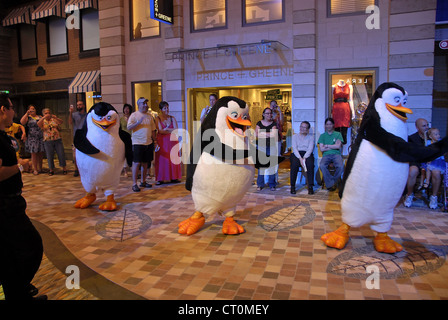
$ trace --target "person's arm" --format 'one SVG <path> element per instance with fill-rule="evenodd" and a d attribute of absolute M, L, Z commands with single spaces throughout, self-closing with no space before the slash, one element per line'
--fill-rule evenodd
<path fill-rule="evenodd" d="M 39 127 L 40 128 L 43 130 L 44 128 L 44 123 L 45 117 L 41 117 L 38 121 L 37 124 Z"/>
<path fill-rule="evenodd" d="M 20 124 L 19 125 L 19 129 L 20 129 L 22 133 L 21 140 L 24 141 L 26 140 L 26 131 L 24 126 Z"/>
<path fill-rule="evenodd" d="M 314 147 L 314 137 L 312 135 L 308 134 L 307 136 L 308 140 L 308 144 L 306 152 L 303 157 L 305 159 L 306 159 L 313 153 Z"/>
<path fill-rule="evenodd" d="M 16 173 L 21 171 L 19 167 L 19 164 L 17 164 L 10 166 L 3 166 L 2 164 L 2 160 L 0 157 L 0 181 L 3 181 L 15 175 Z"/>
<path fill-rule="evenodd" d="M 73 126 L 73 117 L 72 115 L 74 111 L 74 106 L 72 105 L 70 105 L 69 110 L 69 115 L 68 122 L 71 127 Z"/>
<path fill-rule="evenodd" d="M 28 120 L 28 113 L 29 115 L 28 110 L 23 116 L 20 121 L 22 125 L 26 126 L 25 125 L 27 124 Z"/>
<path fill-rule="evenodd" d="M 292 138 L 292 150 L 294 155 L 300 160 L 303 158 L 300 155 L 297 144 L 298 144 L 298 140 L 299 138 L 298 134 L 294 134 Z"/>
<path fill-rule="evenodd" d="M 133 130 L 142 123 L 143 119 L 143 117 L 137 121 L 136 121 L 134 116 L 133 118 L 133 113 L 128 120 L 127 129 L 131 131 Z"/>
<path fill-rule="evenodd" d="M 63 122 L 63 120 L 59 118 L 55 115 L 52 115 L 51 118 L 55 120 L 57 124 L 57 125 L 61 125 Z"/>

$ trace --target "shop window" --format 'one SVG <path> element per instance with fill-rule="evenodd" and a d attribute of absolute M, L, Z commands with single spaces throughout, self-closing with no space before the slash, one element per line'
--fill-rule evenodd
<path fill-rule="evenodd" d="M 34 25 L 24 24 L 20 24 L 18 30 L 19 58 L 20 61 L 29 61 L 37 59 L 37 55 L 36 32 L 36 28 Z"/>
<path fill-rule="evenodd" d="M 363 14 L 365 14 L 367 7 L 371 5 L 377 5 L 377 0 L 327 0 L 328 10 L 328 16 L 339 15 Z"/>
<path fill-rule="evenodd" d="M 86 51 L 98 49 L 100 48 L 99 25 L 99 15 L 97 10 L 91 9 L 84 9 L 81 13 L 81 45 L 82 51 Z"/>
<path fill-rule="evenodd" d="M 47 25 L 47 35 L 48 56 L 55 56 L 69 53 L 68 52 L 67 39 L 67 35 L 66 20 L 61 18 L 53 17 L 49 17 Z"/>
<path fill-rule="evenodd" d="M 142 97 L 143 97 L 149 100 L 148 103 L 149 108 L 154 112 L 159 112 L 159 104 L 162 100 L 162 85 L 161 81 L 151 81 L 147 82 L 132 82 L 132 88 L 133 102 L 134 110 L 137 110 L 137 100 Z"/>
<path fill-rule="evenodd" d="M 131 14 L 131 40 L 134 40 L 143 38 L 156 37 L 160 36 L 160 23 L 155 20 L 150 18 L 150 8 L 148 0 L 130 0 Z"/>
<path fill-rule="evenodd" d="M 226 6 L 227 8 L 226 0 L 191 0 L 191 14 L 192 20 L 191 24 L 192 28 L 192 31 L 199 31 L 215 29 L 221 29 L 227 27 L 227 15 Z"/>
<path fill-rule="evenodd" d="M 279 22 L 284 21 L 284 0 L 243 0 L 243 25 L 261 24 L 268 23 Z"/>
<path fill-rule="evenodd" d="M 346 107 L 347 111 L 353 107 L 354 112 L 354 116 L 349 125 L 345 131 L 348 132 L 348 128 L 351 128 L 351 135 L 346 138 L 350 141 L 354 141 L 358 129 L 362 119 L 363 114 L 372 96 L 376 89 L 376 81 L 377 69 L 370 70 L 361 70 L 346 70 L 328 71 L 328 103 L 327 116 L 335 118 L 338 116 L 333 113 L 333 109 L 340 110 L 341 107 Z"/>

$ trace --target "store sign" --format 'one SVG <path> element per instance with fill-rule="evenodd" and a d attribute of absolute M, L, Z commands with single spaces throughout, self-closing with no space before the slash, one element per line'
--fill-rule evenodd
<path fill-rule="evenodd" d="M 440 48 L 446 50 L 444 49 L 448 49 L 448 40 L 444 40 L 440 42 L 439 45 Z"/>
<path fill-rule="evenodd" d="M 293 70 L 292 66 L 280 66 L 278 67 L 270 67 L 247 69 L 228 70 L 212 71 L 207 71 L 197 72 L 196 79 L 198 81 L 213 81 L 238 80 L 248 79 L 248 80 L 260 78 L 268 78 L 289 77 L 293 77 Z M 275 92 L 271 95 L 275 96 L 281 92 Z M 270 95 L 268 92 L 267 95 Z"/>
<path fill-rule="evenodd" d="M 150 0 L 150 17 L 153 19 L 164 23 L 173 24 L 173 0 Z"/>
<path fill-rule="evenodd" d="M 230 57 L 247 55 L 264 54 L 270 54 L 275 51 L 270 42 L 262 42 L 262 43 L 239 45 L 227 46 L 219 46 L 215 48 L 209 48 L 193 50 L 180 51 L 171 53 L 171 57 L 172 61 L 177 60 L 182 60 L 186 61 L 191 60 L 197 60 L 213 58 L 224 57 Z"/>

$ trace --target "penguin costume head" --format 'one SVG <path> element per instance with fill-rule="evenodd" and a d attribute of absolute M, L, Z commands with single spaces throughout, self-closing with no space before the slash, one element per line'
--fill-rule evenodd
<path fill-rule="evenodd" d="M 240 149 L 245 147 L 246 127 L 251 126 L 251 122 L 249 118 L 249 108 L 245 101 L 235 97 L 230 96 L 226 96 L 219 99 L 212 108 L 201 126 L 201 134 L 204 135 L 212 134 L 213 133 L 207 130 L 214 130 L 222 143 L 235 149 Z"/>
<path fill-rule="evenodd" d="M 379 86 L 370 100 L 369 104 L 366 109 L 360 126 L 359 132 L 362 135 L 358 135 L 359 139 L 366 138 L 363 134 L 367 125 L 372 125 L 372 122 L 381 127 L 385 130 L 398 136 L 404 139 L 407 135 L 407 129 L 406 124 L 407 118 L 406 114 L 410 114 L 414 113 L 410 109 L 406 107 L 408 96 L 407 92 L 400 86 L 394 83 L 386 82 Z M 360 141 L 355 142 L 359 143 Z"/>
<path fill-rule="evenodd" d="M 116 110 L 111 104 L 104 102 L 99 102 L 92 106 L 88 112 L 82 129 L 78 129 L 75 134 L 74 141 L 75 148 L 86 154 L 94 154 L 99 153 L 98 148 L 94 147 L 87 137 L 87 133 L 95 132 L 95 136 L 99 138 L 103 135 L 108 134 L 117 135 L 125 143 L 125 154 L 128 164 L 132 164 L 132 143 L 130 134 L 121 129 L 118 112 Z"/>

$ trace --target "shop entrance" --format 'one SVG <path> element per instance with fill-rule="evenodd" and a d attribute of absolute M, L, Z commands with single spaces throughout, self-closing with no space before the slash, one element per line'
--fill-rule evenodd
<path fill-rule="evenodd" d="M 269 107 L 271 100 L 276 100 L 282 111 L 284 116 L 283 135 L 283 151 L 289 150 L 292 133 L 292 126 L 291 122 L 292 108 L 292 88 L 290 84 L 281 84 L 277 85 L 238 86 L 230 87 L 213 87 L 188 89 L 188 117 L 189 121 L 188 126 L 191 139 L 194 139 L 195 133 L 199 130 L 200 124 L 200 117 L 202 109 L 209 105 L 209 95 L 215 93 L 219 98 L 226 96 L 234 96 L 243 100 L 250 106 L 250 117 L 252 124 L 252 129 L 255 129 L 257 122 L 261 120 L 264 108 Z"/>

